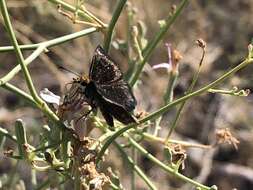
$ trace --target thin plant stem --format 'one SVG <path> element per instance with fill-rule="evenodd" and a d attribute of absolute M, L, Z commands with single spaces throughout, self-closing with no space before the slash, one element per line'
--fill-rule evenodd
<path fill-rule="evenodd" d="M 43 42 L 38 43 L 34 44 L 22 45 L 19 46 L 21 50 L 33 50 L 41 46 L 41 45 L 45 45 L 47 49 L 48 48 L 58 45 L 83 36 L 88 35 L 90 34 L 98 31 L 98 29 L 94 27 L 90 27 L 90 28 L 85 29 L 81 31 L 73 33 L 59 37 L 58 37 L 54 39 Z M 5 47 L 0 47 L 0 52 L 4 52 L 13 51 L 14 49 L 14 47 L 12 46 L 3 46 Z"/>
<path fill-rule="evenodd" d="M 131 166 L 134 171 L 135 172 L 141 177 L 151 190 L 157 190 L 157 189 L 150 179 L 148 179 L 148 178 L 138 165 L 136 165 L 133 159 L 127 155 L 122 146 L 115 142 L 114 144 L 117 148 L 121 154 L 125 161 L 126 160 L 129 165 Z"/>
<path fill-rule="evenodd" d="M 170 27 L 175 21 L 176 19 L 180 14 L 188 2 L 188 0 L 182 0 L 181 4 L 179 6 L 176 11 L 169 19 L 164 26 L 163 25 L 157 34 L 151 42 L 149 43 L 148 44 L 143 53 L 143 60 L 139 63 L 138 64 L 136 71 L 130 79 L 130 83 L 129 81 L 130 86 L 134 86 L 140 75 L 143 69 L 145 64 L 150 57 L 152 53 L 155 48 L 163 38 L 166 33 Z"/>
<path fill-rule="evenodd" d="M 118 130 L 113 133 L 112 134 L 104 144 L 99 152 L 97 157 L 96 164 L 98 164 L 107 149 L 114 140 L 125 132 L 131 129 L 136 127 L 141 124 L 158 117 L 173 107 L 185 101 L 186 100 L 202 94 L 208 91 L 208 89 L 215 87 L 233 74 L 240 70 L 246 66 L 253 62 L 253 58 L 248 58 L 235 67 L 227 72 L 219 78 L 207 85 L 201 88 L 178 99 L 173 101 L 170 103 L 164 106 L 158 110 L 152 113 L 140 120 L 136 123 L 130 124 Z"/>
<path fill-rule="evenodd" d="M 236 87 L 232 87 L 234 88 L 232 90 L 218 89 L 209 89 L 208 92 L 213 93 L 217 93 L 225 95 L 238 96 L 248 96 L 250 92 L 250 90 L 248 89 L 244 89 L 240 90 Z"/>
<path fill-rule="evenodd" d="M 43 182 L 41 184 L 37 185 L 38 186 L 33 189 L 35 190 L 41 190 L 45 189 L 50 186 L 50 179 L 49 178 L 47 179 Z"/>
<path fill-rule="evenodd" d="M 209 149 L 213 147 L 211 145 L 207 145 L 192 143 L 184 141 L 177 140 L 171 139 L 169 139 L 166 143 L 166 139 L 159 137 L 156 136 L 145 132 L 146 133 L 138 133 L 141 135 L 144 137 L 144 140 L 152 142 L 155 142 L 160 143 L 164 145 L 171 144 L 178 144 L 182 146 L 182 147 L 191 148 L 196 148 Z M 139 132 L 135 132 L 137 133 Z"/>
<path fill-rule="evenodd" d="M 15 94 L 28 102 L 37 107 L 37 104 L 31 96 L 25 92 L 11 84 L 7 82 L 8 83 L 6 83 L 0 86 L 3 88 L 9 91 L 14 93 Z"/>
<path fill-rule="evenodd" d="M 104 42 L 104 48 L 105 52 L 107 52 L 108 54 L 112 38 L 114 28 L 119 17 L 127 0 L 118 0 L 118 2 L 112 16 L 112 18 L 109 24 L 106 35 Z"/>
<path fill-rule="evenodd" d="M 18 88 L 8 82 L 2 85 L 1 86 L 1 87 L 11 92 L 12 92 L 18 96 L 19 96 L 27 101 L 37 108 L 41 109 L 44 114 L 53 121 L 54 121 L 54 123 L 62 129 L 66 128 L 65 127 L 65 126 L 59 119 L 55 114 L 55 113 L 50 110 L 46 104 L 39 105 L 30 95 Z"/>
<path fill-rule="evenodd" d="M 3 1 L 0 1 L 0 5 L 1 11 L 3 16 L 7 31 L 10 36 L 11 40 L 15 50 L 18 61 L 24 73 L 27 84 L 33 100 L 32 102 L 35 102 L 36 107 L 37 107 L 42 110 L 43 113 L 53 121 L 54 121 L 55 124 L 63 129 L 65 128 L 65 125 L 61 122 L 57 116 L 48 106 L 37 94 L 37 92 L 36 92 L 32 82 L 31 77 L 27 68 L 24 62 L 24 59 L 21 51 L 17 42 L 10 20 L 6 4 L 5 0 L 1 0 Z M 20 91 L 20 90 L 16 88 L 14 91 Z M 23 93 L 20 94 L 24 95 Z M 3 86 L 6 87 L 6 86 L 7 85 Z M 28 98 L 27 95 L 26 98 Z"/>
<path fill-rule="evenodd" d="M 170 74 L 170 78 L 168 83 L 166 92 L 164 96 L 164 104 L 165 104 L 169 103 L 173 101 L 174 92 L 174 88 L 175 88 L 178 76 L 178 72 L 171 72 Z"/>
<path fill-rule="evenodd" d="M 26 66 L 32 62 L 34 60 L 40 55 L 40 53 L 44 51 L 46 47 L 43 43 L 42 45 L 37 48 L 29 57 L 24 60 L 24 62 L 25 66 Z M 0 80 L 0 87 L 3 83 L 4 84 L 9 81 L 21 70 L 21 66 L 19 65 L 18 65 L 15 67 L 7 74 L 2 78 Z"/>
<path fill-rule="evenodd" d="M 174 91 L 174 90 L 177 80 L 179 74 L 178 69 L 178 63 L 174 60 L 172 58 L 172 49 L 170 44 L 165 44 L 167 48 L 168 58 L 168 64 L 172 67 L 170 68 L 172 69 L 168 70 L 169 74 L 169 79 L 165 94 L 164 95 L 163 100 L 164 98 L 164 102 L 163 105 L 165 105 L 173 101 Z M 158 136 L 158 133 L 161 128 L 160 123 L 162 119 L 163 115 L 161 115 L 155 122 L 155 126 L 154 135 L 157 136 Z M 174 63 L 172 62 L 174 61 Z"/>
<path fill-rule="evenodd" d="M 22 159 L 26 158 L 27 155 L 26 152 L 24 145 L 28 144 L 27 143 L 26 131 L 24 127 L 23 123 L 21 119 L 18 119 L 15 123 L 15 130 L 17 141 L 19 153 L 19 157 L 20 155 Z"/>
<path fill-rule="evenodd" d="M 179 173 L 172 168 L 168 166 L 160 161 L 146 150 L 133 139 L 130 137 L 128 137 L 130 143 L 142 154 L 151 161 L 156 164 L 164 170 L 174 176 L 182 180 L 183 181 L 187 182 L 197 187 L 199 187 L 203 190 L 211 190 L 211 188 L 195 181 Z"/>
<path fill-rule="evenodd" d="M 83 11 L 84 10 L 78 9 L 77 11 L 76 7 L 73 6 L 61 0 L 47 0 L 50 2 L 57 5 L 61 5 L 65 10 L 71 11 L 71 12 L 76 14 L 86 20 L 90 22 L 94 21 L 93 20 L 93 18 L 92 18 Z"/>
<path fill-rule="evenodd" d="M 103 28 L 106 28 L 108 26 L 104 23 L 90 12 L 86 9 L 84 5 L 81 6 L 81 7 L 85 13 L 89 16 L 97 23 Z"/>
<path fill-rule="evenodd" d="M 173 101 L 173 98 L 174 90 L 178 76 L 178 72 L 175 72 L 171 71 L 169 80 L 168 84 L 167 89 L 164 96 L 164 105 L 165 105 Z M 161 129 L 160 125 L 162 118 L 162 114 L 156 121 L 154 133 L 155 137 L 156 136 L 158 135 L 158 131 Z"/>
<path fill-rule="evenodd" d="M 197 81 L 203 64 L 202 65 L 205 55 L 205 48 L 203 48 L 202 54 L 199 64 L 197 72 L 195 73 L 193 79 L 189 88 L 186 93 L 187 94 L 191 93 L 193 90 L 194 86 L 195 86 Z M 185 100 L 180 106 L 176 114 L 176 116 L 170 128 L 166 138 L 166 143 L 167 143 L 169 138 L 176 127 L 180 117 L 180 115 L 185 105 L 187 100 Z"/>
<path fill-rule="evenodd" d="M 132 168 L 144 181 L 148 185 L 150 189 L 154 190 L 158 190 L 157 189 L 154 184 L 153 184 L 151 180 L 148 179 L 148 178 L 142 170 L 135 164 L 133 159 L 129 156 L 126 153 L 121 145 L 116 142 L 114 142 L 114 144 L 119 151 L 122 155 L 122 158 L 127 161 L 130 166 L 132 166 Z M 106 133 L 104 134 L 111 134 L 111 131 L 102 124 L 98 118 L 95 118 L 99 128 L 102 131 Z M 99 140 L 101 143 L 100 139 Z"/>
<path fill-rule="evenodd" d="M 214 81 L 203 87 L 178 99 L 173 101 L 170 103 L 164 106 L 158 110 L 150 114 L 139 121 L 139 123 L 143 123 L 152 119 L 153 119 L 166 112 L 172 107 L 173 107 L 185 101 L 186 100 L 202 94 L 203 93 L 209 91 L 207 90 L 216 86 L 232 75 L 246 66 L 253 62 L 253 58 L 250 59 L 246 59 L 238 65 L 224 74 L 220 77 Z"/>
<path fill-rule="evenodd" d="M 43 102 L 37 94 L 37 93 L 32 82 L 32 80 L 29 72 L 25 64 L 24 63 L 24 59 L 21 51 L 18 44 L 14 31 L 12 27 L 5 0 L 1 0 L 3 1 L 0 1 L 0 6 L 2 14 L 6 28 L 11 40 L 14 47 L 18 62 L 20 65 L 24 74 L 28 88 L 31 94 L 31 95 L 34 99 L 34 100 L 40 104 L 44 103 Z"/>
<path fill-rule="evenodd" d="M 5 129 L 1 127 L 0 128 L 0 134 L 6 137 L 16 143 L 17 143 L 17 139 L 16 136 L 12 135 Z"/>
<path fill-rule="evenodd" d="M 37 179 L 36 170 L 35 169 L 31 169 L 31 181 L 33 188 L 37 186 Z"/>
<path fill-rule="evenodd" d="M 131 174 L 131 190 L 135 190 L 136 188 L 135 189 L 136 183 L 136 177 L 134 168 L 132 168 L 130 174 L 131 172 L 130 176 Z M 134 159 L 130 159 L 133 161 L 131 162 L 136 162 L 136 155 L 137 153 L 135 148 L 131 147 L 131 157 Z"/>

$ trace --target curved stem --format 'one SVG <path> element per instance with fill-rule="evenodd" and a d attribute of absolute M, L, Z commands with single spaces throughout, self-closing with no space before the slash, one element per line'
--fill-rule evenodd
<path fill-rule="evenodd" d="M 101 149 L 97 156 L 96 163 L 97 164 L 99 163 L 102 158 L 102 157 L 109 146 L 116 138 L 128 130 L 132 128 L 137 126 L 137 124 L 131 124 L 127 126 L 118 130 L 111 135 L 105 143 Z"/>
<path fill-rule="evenodd" d="M 157 190 L 157 189 L 154 184 L 153 184 L 151 180 L 149 180 L 147 176 L 143 172 L 139 166 L 135 164 L 132 158 L 128 156 L 124 150 L 123 150 L 122 146 L 117 143 L 114 143 L 114 144 L 122 155 L 122 158 L 124 158 L 137 174 L 141 177 L 151 190 Z"/>
<path fill-rule="evenodd" d="M 35 101 L 39 103 L 40 104 L 44 103 L 43 102 L 37 94 L 37 93 L 32 82 L 32 80 L 29 72 L 24 62 L 24 59 L 21 51 L 18 44 L 14 31 L 12 27 L 5 0 L 1 0 L 3 1 L 0 1 L 0 6 L 2 14 L 5 24 L 6 28 L 12 42 L 13 46 L 14 46 L 17 59 L 21 67 L 25 77 L 27 85 L 31 94 Z"/>
<path fill-rule="evenodd" d="M 7 82 L 8 83 L 6 83 L 0 86 L 3 88 L 11 92 L 12 92 L 18 96 L 22 97 L 22 98 L 30 103 L 35 106 L 37 106 L 37 104 L 31 96 L 25 92 L 11 84 Z"/>
<path fill-rule="evenodd" d="M 166 138 L 166 145 L 167 143 L 169 139 L 169 138 L 176 127 L 180 117 L 182 111 L 186 103 L 186 101 L 184 101 L 180 106 L 176 114 L 176 116 L 170 128 Z M 202 62 L 204 58 L 205 52 L 206 51 L 203 51 L 201 61 L 198 68 L 197 72 L 195 73 L 191 84 L 189 88 L 186 93 L 187 94 L 191 93 L 192 92 L 195 85 L 199 76 L 202 66 Z"/>
<path fill-rule="evenodd" d="M 94 21 L 93 20 L 89 15 L 85 14 L 85 12 L 80 9 L 76 10 L 76 7 L 73 6 L 61 0 L 47 0 L 50 2 L 57 5 L 60 5 L 65 9 L 74 13 L 76 12 L 77 15 L 82 17 L 86 20 L 90 22 Z"/>
<path fill-rule="evenodd" d="M 249 59 L 247 59 L 245 60 L 237 66 L 227 72 L 219 78 L 209 84 L 205 86 L 200 89 L 186 95 L 168 104 L 156 111 L 152 113 L 146 117 L 140 120 L 139 123 L 143 123 L 150 120 L 155 118 L 169 110 L 170 108 L 179 104 L 190 98 L 197 96 L 205 92 L 209 89 L 214 87 L 221 83 L 223 81 L 230 76 L 243 68 L 249 64 L 253 62 L 253 58 Z"/>
<path fill-rule="evenodd" d="M 47 41 L 34 44 L 22 45 L 19 46 L 20 49 L 25 50 L 33 50 L 41 46 L 41 45 L 45 45 L 47 48 L 55 46 L 66 42 L 83 36 L 88 35 L 90 34 L 98 31 L 98 29 L 94 27 L 90 27 L 92 28 L 85 29 L 81 31 L 73 33 L 56 38 L 52 40 L 49 40 Z M 3 46 L 5 47 L 0 47 L 0 52 L 6 52 L 15 50 L 13 46 Z"/>
<path fill-rule="evenodd" d="M 109 51 L 111 41 L 113 33 L 114 28 L 122 10 L 127 0 L 119 0 L 114 11 L 111 21 L 110 21 L 106 35 L 106 37 L 104 43 L 104 49 L 107 54 Z"/>
<path fill-rule="evenodd" d="M 4 128 L 0 127 L 0 134 L 6 137 L 16 143 L 17 143 L 17 139 L 16 136 L 12 135 Z"/>
<path fill-rule="evenodd" d="M 7 74 L 2 78 L 0 80 L 0 87 L 3 83 L 4 84 L 9 81 L 21 70 L 21 66 L 19 65 L 18 65 L 14 68 Z M 39 46 L 27 59 L 24 60 L 25 67 L 26 66 L 34 60 L 40 55 L 40 53 L 44 51 L 46 47 L 45 45 L 43 45 Z"/>
<path fill-rule="evenodd" d="M 151 55 L 153 51 L 158 44 L 163 38 L 166 33 L 170 27 L 175 21 L 176 19 L 180 14 L 188 2 L 188 0 L 183 0 L 179 6 L 176 11 L 169 19 L 166 23 L 165 26 L 161 27 L 161 28 L 157 34 L 151 42 L 149 43 L 144 51 L 143 55 L 143 59 L 139 64 L 136 71 L 132 77 L 131 76 L 130 83 L 129 81 L 130 86 L 134 86 L 134 85 L 138 79 L 143 69 L 145 64 Z"/>
<path fill-rule="evenodd" d="M 171 108 L 183 102 L 188 99 L 199 95 L 207 91 L 207 90 L 216 86 L 230 76 L 244 67 L 253 62 L 253 58 L 251 58 L 245 60 L 237 66 L 227 72 L 219 78 L 209 84 L 198 90 L 184 96 L 168 104 L 156 111 L 147 116 L 142 119 L 137 123 L 130 124 L 127 126 L 118 130 L 111 135 L 105 143 L 101 149 L 98 155 L 96 162 L 97 165 L 107 149 L 114 140 L 125 132 L 145 122 L 158 117 L 169 110 Z"/>
<path fill-rule="evenodd" d="M 140 145 L 130 137 L 128 137 L 130 143 L 137 149 L 138 149 L 141 154 L 142 154 L 154 163 L 158 165 L 160 167 L 167 172 L 180 179 L 193 185 L 197 187 L 199 187 L 203 190 L 210 190 L 211 188 L 195 181 L 179 173 L 172 168 L 168 166 L 160 161 L 146 150 Z"/>

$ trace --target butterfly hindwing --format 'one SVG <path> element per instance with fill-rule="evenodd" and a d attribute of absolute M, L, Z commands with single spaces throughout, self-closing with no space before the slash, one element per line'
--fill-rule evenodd
<path fill-rule="evenodd" d="M 127 83 L 123 80 L 119 80 L 111 85 L 96 85 L 97 89 L 97 90 L 106 100 L 123 107 L 126 111 L 130 112 L 134 109 L 136 105 L 136 101 L 132 93 L 130 88 Z"/>
<path fill-rule="evenodd" d="M 109 116 L 112 116 L 124 124 L 127 124 L 136 122 L 136 119 L 132 116 L 130 112 L 126 111 L 122 106 L 111 103 L 107 101 L 103 101 L 103 106 L 100 106 L 100 111 L 101 109 L 102 114 L 109 125 L 112 126 L 113 126 L 113 121 L 111 121 Z M 112 122 L 112 125 L 111 124 Z"/>

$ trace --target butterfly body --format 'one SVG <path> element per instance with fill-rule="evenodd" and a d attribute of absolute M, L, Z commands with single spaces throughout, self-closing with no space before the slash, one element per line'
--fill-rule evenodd
<path fill-rule="evenodd" d="M 136 101 L 134 96 L 128 84 L 124 81 L 122 73 L 119 68 L 112 60 L 108 55 L 106 55 L 102 47 L 98 46 L 95 51 L 91 64 L 88 78 L 82 76 L 72 82 L 80 84 L 78 88 L 78 93 L 83 95 L 85 100 L 92 108 L 93 111 L 99 108 L 104 118 L 109 126 L 114 127 L 113 117 L 124 124 L 134 123 L 137 120 L 130 113 L 135 109 Z"/>

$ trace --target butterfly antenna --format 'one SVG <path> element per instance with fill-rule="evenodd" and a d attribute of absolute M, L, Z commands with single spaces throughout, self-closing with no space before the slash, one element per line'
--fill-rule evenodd
<path fill-rule="evenodd" d="M 76 72 L 66 68 L 62 66 L 58 66 L 59 69 L 66 71 L 75 75 L 79 77 L 81 77 L 81 75 L 80 74 Z"/>

